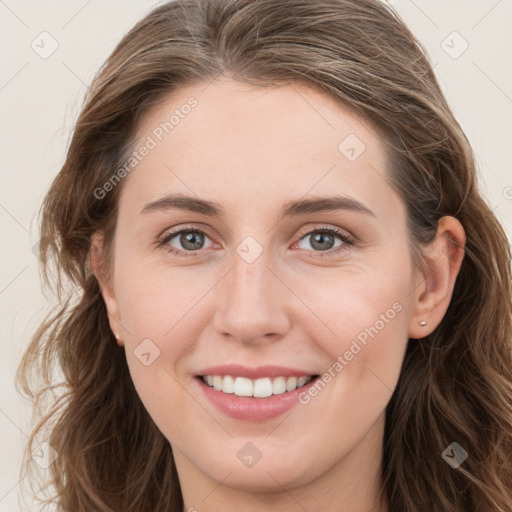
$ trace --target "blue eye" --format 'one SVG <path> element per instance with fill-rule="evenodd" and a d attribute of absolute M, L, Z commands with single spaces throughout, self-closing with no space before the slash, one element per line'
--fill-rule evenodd
<path fill-rule="evenodd" d="M 343 245 L 347 241 L 346 237 L 342 236 L 334 230 L 323 229 L 321 230 L 317 229 L 309 232 L 303 237 L 301 238 L 300 242 L 304 241 L 309 239 L 312 246 L 321 251 L 334 249 L 332 248 L 337 247 Z M 336 242 L 336 238 L 342 241 L 336 245 L 334 245 Z"/>
<path fill-rule="evenodd" d="M 333 228 L 322 227 L 311 230 L 303 234 L 297 243 L 298 244 L 309 238 L 312 249 L 301 247 L 315 257 L 326 257 L 337 254 L 355 244 L 354 239 L 344 231 Z M 204 249 L 205 237 L 209 238 L 206 232 L 199 228 L 190 227 L 181 229 L 167 234 L 162 240 L 158 242 L 158 246 L 162 246 L 169 253 L 179 256 L 198 256 L 197 251 Z M 181 246 L 181 249 L 170 244 L 175 238 Z"/>
<path fill-rule="evenodd" d="M 203 230 L 196 228 L 186 228 L 167 234 L 163 240 L 162 239 L 159 245 L 166 245 L 165 249 L 169 252 L 181 256 L 194 256 L 196 251 L 202 249 L 202 245 L 204 244 L 204 237 L 208 236 Z M 178 249 L 168 244 L 175 238 L 178 238 L 178 241 L 185 250 Z"/>

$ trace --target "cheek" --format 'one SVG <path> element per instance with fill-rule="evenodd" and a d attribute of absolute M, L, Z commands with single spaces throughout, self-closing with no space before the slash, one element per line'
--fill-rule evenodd
<path fill-rule="evenodd" d="M 374 275 L 369 279 L 353 276 L 352 280 L 345 276 L 334 284 L 314 288 L 315 292 L 310 290 L 304 302 L 315 305 L 315 309 L 329 328 L 322 337 L 318 335 L 318 329 L 311 327 L 308 335 L 318 342 L 330 361 L 324 369 L 316 388 L 310 388 L 307 394 L 300 397 L 310 417 L 323 417 L 318 435 L 334 438 L 343 432 L 340 450 L 355 445 L 384 412 L 397 384 L 407 343 L 407 321 L 409 308 L 406 287 L 402 282 L 390 278 L 389 274 L 381 274 L 379 279 Z M 326 460 L 331 457 L 330 446 L 319 448 Z M 321 322 L 314 322 L 316 328 Z"/>
<path fill-rule="evenodd" d="M 179 384 L 172 378 L 178 373 L 177 366 L 183 355 L 198 337 L 202 325 L 197 320 L 197 310 L 202 298 L 212 286 L 203 279 L 196 278 L 192 284 L 190 277 L 190 273 L 168 269 L 163 272 L 156 267 L 140 265 L 131 267 L 126 260 L 119 267 L 116 290 L 119 307 L 120 317 L 124 332 L 124 341 L 127 360 L 134 383 L 141 397 L 148 406 L 156 399 L 155 390 L 168 390 L 172 396 L 178 396 Z"/>
<path fill-rule="evenodd" d="M 129 338 L 133 335 L 132 343 L 136 343 L 141 336 L 157 340 L 161 340 L 171 338 L 180 339 L 179 332 L 185 328 L 190 329 L 194 324 L 190 321 L 195 309 L 214 284 L 209 282 L 207 272 L 199 276 L 188 270 L 167 268 L 154 265 L 127 265 L 118 273 L 118 285 L 117 290 L 121 321 L 129 334 Z"/>
<path fill-rule="evenodd" d="M 183 272 L 167 272 L 167 276 L 157 275 L 154 270 L 139 268 L 139 270 L 130 274 L 119 287 L 121 321 L 126 331 L 125 347 L 127 362 L 134 385 L 145 407 L 157 425 L 165 429 L 170 439 L 176 435 L 174 429 L 180 430 L 174 415 L 175 411 L 186 411 L 190 409 L 190 398 L 184 390 L 182 379 L 183 369 L 179 364 L 198 338 L 201 326 L 196 317 L 196 307 L 207 290 L 206 284 L 199 279 L 192 285 Z"/>
<path fill-rule="evenodd" d="M 368 266 L 349 272 L 342 271 L 323 275 L 317 274 L 312 287 L 310 280 L 305 280 L 300 286 L 299 293 L 306 304 L 311 304 L 318 322 L 314 321 L 316 326 L 323 325 L 322 329 L 326 334 L 325 339 L 332 339 L 331 347 L 336 350 L 336 355 L 350 348 L 350 341 L 357 340 L 363 346 L 373 339 L 391 339 L 407 325 L 406 309 L 411 299 L 407 281 L 403 273 L 388 268 L 381 270 Z"/>
<path fill-rule="evenodd" d="M 411 298 L 408 282 L 408 263 L 404 261 L 393 265 L 383 264 L 380 268 L 377 263 L 370 266 L 315 279 L 314 288 L 304 281 L 301 293 L 305 303 L 313 305 L 316 317 L 309 327 L 308 338 L 317 340 L 331 361 L 324 371 L 325 378 L 343 404 L 352 406 L 356 410 L 364 403 L 378 411 L 384 408 L 397 383 L 408 339 L 408 322 Z"/>

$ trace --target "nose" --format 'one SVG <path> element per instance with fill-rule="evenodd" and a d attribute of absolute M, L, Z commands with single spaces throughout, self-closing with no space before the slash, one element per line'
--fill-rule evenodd
<path fill-rule="evenodd" d="M 288 309 L 291 303 L 290 297 L 291 293 L 270 267 L 264 252 L 257 260 L 249 263 L 235 253 L 233 259 L 233 267 L 215 288 L 215 299 L 216 309 L 214 319 L 214 331 L 225 337 L 235 339 L 245 344 L 259 345 L 271 343 L 283 337 L 290 328 L 290 315 Z"/>

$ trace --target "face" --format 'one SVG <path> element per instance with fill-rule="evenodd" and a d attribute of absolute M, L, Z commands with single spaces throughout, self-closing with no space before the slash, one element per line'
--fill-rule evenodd
<path fill-rule="evenodd" d="M 303 485 L 336 469 L 356 453 L 366 460 L 381 449 L 385 408 L 397 383 L 408 338 L 415 276 L 407 243 L 405 205 L 386 180 L 386 149 L 371 125 L 323 93 L 299 84 L 263 89 L 224 78 L 209 85 L 183 87 L 143 119 L 138 130 L 139 144 L 148 148 L 123 183 L 113 252 L 114 266 L 111 294 L 105 296 L 113 331 L 121 334 L 133 382 L 148 412 L 174 449 L 181 480 L 187 474 L 217 481 L 227 477 L 230 487 L 259 491 Z M 197 376 L 220 375 L 214 379 L 215 390 Z M 300 377 L 318 376 L 294 391 Z M 172 127 L 164 124 L 178 108 Z M 260 397 L 237 396 L 254 392 Z M 230 368 L 211 369 L 221 365 L 235 365 Z"/>

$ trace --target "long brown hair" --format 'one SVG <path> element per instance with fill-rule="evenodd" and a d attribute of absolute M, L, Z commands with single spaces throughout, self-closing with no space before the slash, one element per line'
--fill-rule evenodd
<path fill-rule="evenodd" d="M 133 150 L 133 134 L 141 117 L 181 85 L 210 82 L 222 73 L 261 87 L 304 81 L 351 107 L 378 128 L 389 148 L 389 175 L 407 208 L 411 253 L 415 264 L 424 269 L 421 248 L 435 237 L 439 218 L 451 214 L 463 224 L 467 239 L 465 255 L 449 308 L 439 327 L 422 340 L 409 340 L 400 379 L 386 411 L 382 476 L 392 512 L 512 511 L 512 320 L 510 250 L 505 232 L 479 192 L 472 150 L 442 93 L 422 45 L 390 7 L 377 0 L 184 0 L 156 7 L 123 38 L 94 79 L 74 129 L 65 162 L 42 204 L 40 256 L 44 280 L 56 293 L 60 303 L 37 330 L 17 370 L 16 385 L 32 402 L 40 420 L 31 432 L 22 469 L 35 474 L 31 453 L 41 432 L 48 430 L 45 439 L 58 454 L 50 469 L 55 502 L 65 512 L 98 511 L 182 511 L 183 501 L 170 444 L 150 418 L 132 383 L 123 349 L 115 343 L 97 280 L 91 272 L 89 254 L 93 232 L 104 232 L 107 251 L 116 225 L 118 199 L 124 179 L 101 199 L 93 192 L 107 183 Z M 451 467 L 440 454 L 454 441 L 465 449 L 469 457 L 457 468 Z"/>

